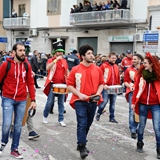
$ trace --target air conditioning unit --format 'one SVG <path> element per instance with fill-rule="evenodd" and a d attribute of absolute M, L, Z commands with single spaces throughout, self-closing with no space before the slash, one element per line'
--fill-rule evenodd
<path fill-rule="evenodd" d="M 143 34 L 139 33 L 136 33 L 134 36 L 134 41 L 143 41 Z"/>
<path fill-rule="evenodd" d="M 29 32 L 29 36 L 37 36 L 38 34 L 37 29 L 30 29 Z"/>

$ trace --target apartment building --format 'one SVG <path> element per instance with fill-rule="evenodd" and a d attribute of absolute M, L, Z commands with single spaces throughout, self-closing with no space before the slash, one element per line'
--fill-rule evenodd
<path fill-rule="evenodd" d="M 118 54 L 125 52 L 129 49 L 133 51 L 142 52 L 142 40 L 143 42 L 142 34 L 149 26 L 148 5 L 152 4 L 153 0 L 152 1 L 142 0 L 141 1 L 135 0 L 128 0 L 127 9 L 111 10 L 91 12 L 83 12 L 70 14 L 70 8 L 79 3 L 80 1 L 83 5 L 86 0 L 19 0 L 3 0 L 6 4 L 8 2 L 9 7 L 5 5 L 3 9 L 4 17 L 3 24 L 7 34 L 8 40 L 8 49 L 10 49 L 13 44 L 18 41 L 21 41 L 28 47 L 32 50 L 37 49 L 41 52 L 50 53 L 53 49 L 53 43 L 58 39 L 56 38 L 61 38 L 63 41 L 66 53 L 70 52 L 74 49 L 78 49 L 81 45 L 86 43 L 91 44 L 94 48 L 95 54 L 101 53 L 102 54 L 106 54 L 110 52 L 110 51 L 114 51 Z M 13 7 L 17 13 L 17 18 L 11 18 L 11 10 Z M 101 0 L 97 0 L 97 3 L 102 2 Z M 90 0 L 91 4 L 94 0 Z"/>
<path fill-rule="evenodd" d="M 5 50 L 7 45 L 7 38 L 5 34 L 5 29 L 4 31 L 2 23 L 3 21 L 3 2 L 4 1 L 0 0 L 0 50 Z"/>

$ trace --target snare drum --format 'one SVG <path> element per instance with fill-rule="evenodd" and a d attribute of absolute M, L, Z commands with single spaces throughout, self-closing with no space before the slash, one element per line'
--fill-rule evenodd
<path fill-rule="evenodd" d="M 60 94 L 67 94 L 68 92 L 67 85 L 65 84 L 53 84 L 53 90 L 52 88 L 53 93 Z"/>
<path fill-rule="evenodd" d="M 109 86 L 108 89 L 108 94 L 118 94 L 123 93 L 123 87 L 120 85 L 111 85 L 113 86 Z"/>

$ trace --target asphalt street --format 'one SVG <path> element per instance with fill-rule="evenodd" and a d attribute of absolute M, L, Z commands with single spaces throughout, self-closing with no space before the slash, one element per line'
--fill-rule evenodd
<path fill-rule="evenodd" d="M 96 121 L 95 118 L 88 135 L 88 140 L 87 147 L 90 151 L 89 155 L 85 160 L 152 160 L 156 159 L 156 145 L 154 133 L 151 120 L 148 120 L 144 136 L 144 153 L 139 153 L 135 152 L 137 140 L 131 139 L 129 130 L 128 125 L 128 104 L 123 96 L 121 95 L 117 97 L 115 118 L 120 123 L 116 124 L 109 122 L 108 103 L 106 107 L 106 111 L 101 117 L 100 121 Z M 34 123 L 35 131 L 41 135 L 38 139 L 34 140 L 28 140 L 28 131 L 26 126 L 23 127 L 22 132 L 19 150 L 23 155 L 25 160 L 81 160 L 80 155 L 76 148 L 77 144 L 76 139 L 76 122 L 75 111 L 69 105 L 70 93 L 65 106 L 67 112 L 65 115 L 65 120 L 64 120 L 67 125 L 66 127 L 59 126 L 58 121 L 58 116 L 57 103 L 55 100 L 54 114 L 50 114 L 48 118 L 48 124 L 42 124 L 42 115 L 43 111 L 46 101 L 47 97 L 42 93 L 44 82 L 43 78 L 37 82 L 41 88 L 36 90 L 37 108 L 36 114 L 33 118 Z M 5 160 L 11 160 L 15 158 L 10 157 L 10 147 L 11 139 L 9 139 L 9 143 L 4 150 L 3 154 L 0 159 Z M 0 111 L 1 118 L 2 116 Z M 1 136 L 1 130 L 0 133 Z"/>

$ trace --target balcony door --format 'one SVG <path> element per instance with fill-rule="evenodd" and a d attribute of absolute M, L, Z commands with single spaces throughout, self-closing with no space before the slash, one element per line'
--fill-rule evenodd
<path fill-rule="evenodd" d="M 19 17 L 23 17 L 23 15 L 25 12 L 25 8 L 26 8 L 25 4 L 21 4 L 17 7 L 19 7 Z"/>

